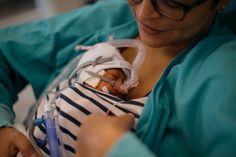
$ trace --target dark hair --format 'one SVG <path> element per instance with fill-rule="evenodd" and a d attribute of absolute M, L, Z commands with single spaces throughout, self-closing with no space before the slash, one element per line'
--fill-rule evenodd
<path fill-rule="evenodd" d="M 218 4 L 219 0 L 213 0 L 213 8 Z"/>

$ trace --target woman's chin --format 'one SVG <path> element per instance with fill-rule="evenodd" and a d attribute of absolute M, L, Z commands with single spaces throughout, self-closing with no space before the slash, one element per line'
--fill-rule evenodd
<path fill-rule="evenodd" d="M 146 45 L 150 47 L 156 48 L 160 48 L 166 46 L 167 44 L 159 39 L 153 39 L 149 37 L 144 37 L 146 36 L 142 37 L 140 34 L 140 38 L 142 42 Z"/>
<path fill-rule="evenodd" d="M 162 35 L 157 35 L 155 36 L 149 35 L 144 32 L 140 31 L 140 38 L 142 42 L 146 45 L 150 47 L 157 48 L 163 47 L 167 45 L 169 43 L 166 41 L 167 40 L 163 38 Z"/>

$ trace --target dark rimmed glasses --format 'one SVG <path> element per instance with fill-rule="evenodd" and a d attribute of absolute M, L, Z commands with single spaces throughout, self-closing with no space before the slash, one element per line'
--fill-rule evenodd
<path fill-rule="evenodd" d="M 157 11 L 162 15 L 169 18 L 170 19 L 177 21 L 183 20 L 185 17 L 186 13 L 193 9 L 196 6 L 204 2 L 204 0 L 193 0 L 192 4 L 190 5 L 185 4 L 180 1 L 182 0 L 151 0 L 151 2 L 156 11 Z M 128 1 L 131 5 L 135 5 L 141 3 L 142 3 L 143 0 L 128 0 Z"/>

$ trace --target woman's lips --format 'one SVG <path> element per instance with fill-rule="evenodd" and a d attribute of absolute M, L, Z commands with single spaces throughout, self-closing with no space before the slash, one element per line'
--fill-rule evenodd
<path fill-rule="evenodd" d="M 146 33 L 152 35 L 156 35 L 164 31 L 162 30 L 156 29 L 149 26 L 141 22 L 139 22 L 139 24 L 142 30 Z"/>

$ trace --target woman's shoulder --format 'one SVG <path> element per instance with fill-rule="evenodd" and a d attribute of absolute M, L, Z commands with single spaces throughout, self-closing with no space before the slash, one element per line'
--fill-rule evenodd
<path fill-rule="evenodd" d="M 179 81 L 182 87 L 187 87 L 181 89 L 189 89 L 189 87 L 195 91 L 197 91 L 211 88 L 212 87 L 216 88 L 216 84 L 222 92 L 224 86 L 229 86 L 234 87 L 229 90 L 234 90 L 236 93 L 236 74 L 234 68 L 236 65 L 236 36 L 231 34 L 227 29 L 223 28 L 222 30 L 217 30 L 213 32 L 210 32 L 208 36 L 204 38 L 191 48 L 181 62 L 175 66 L 175 73 L 172 73 Z"/>
<path fill-rule="evenodd" d="M 236 39 L 232 40 L 230 40 L 225 42 L 221 44 L 216 47 L 215 48 L 212 53 L 211 53 L 206 57 L 202 63 L 203 65 L 204 71 L 210 76 L 217 76 L 226 79 L 231 82 L 233 83 L 236 79 L 236 74 L 234 68 L 235 67 L 236 67 L 236 43 Z M 236 83 L 235 83 L 235 87 L 236 87 Z"/>
<path fill-rule="evenodd" d="M 214 34 L 204 41 L 206 42 L 201 44 L 199 53 L 201 53 L 198 61 L 202 63 L 202 69 L 203 67 L 205 71 L 208 71 L 208 74 L 217 74 L 215 73 L 228 75 L 230 74 L 234 75 L 236 80 L 236 73 L 232 71 L 229 70 L 232 70 L 236 65 L 236 40 L 236 36 L 226 29 L 225 30 L 219 31 Z"/>
<path fill-rule="evenodd" d="M 194 46 L 190 50 L 190 52 L 186 55 L 184 63 L 186 63 L 187 66 L 191 66 L 196 68 L 196 69 L 200 71 L 204 71 L 208 74 L 215 73 L 224 73 L 226 74 L 230 71 L 227 69 L 231 69 L 236 66 L 236 50 L 235 52 L 236 46 L 236 35 L 228 28 L 224 26 L 223 27 L 216 24 L 215 25 L 210 32 L 203 38 Z"/>
<path fill-rule="evenodd" d="M 184 62 L 184 67 L 188 67 L 190 68 L 186 68 L 184 69 L 188 69 L 190 74 L 194 73 L 194 76 L 196 76 L 200 79 L 216 78 L 216 79 L 220 77 L 221 79 L 223 78 L 228 80 L 231 80 L 232 84 L 236 79 L 236 74 L 234 68 L 235 67 L 236 67 L 236 35 L 235 38 L 227 38 L 223 39 L 217 38 L 210 40 L 206 41 L 206 43 L 203 43 L 199 45 L 191 51 L 193 51 L 194 52 L 185 58 L 188 58 Z M 235 86 L 236 88 L 236 84 L 235 82 Z"/>

